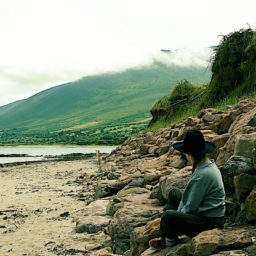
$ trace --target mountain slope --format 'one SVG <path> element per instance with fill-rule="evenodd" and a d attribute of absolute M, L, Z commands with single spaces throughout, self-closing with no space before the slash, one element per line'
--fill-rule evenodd
<path fill-rule="evenodd" d="M 187 79 L 194 82 L 201 83 L 207 82 L 210 76 L 210 72 L 204 68 L 195 68 L 169 67 L 160 63 L 156 63 L 153 66 L 139 69 L 131 69 L 124 72 L 98 75 L 85 77 L 77 81 L 57 86 L 41 92 L 25 100 L 20 101 L 4 106 L 0 108 L 0 130 L 6 129 L 19 128 L 30 130 L 45 131 L 43 130 L 55 131 L 76 126 L 83 127 L 100 124 L 106 124 L 112 122 L 121 122 L 136 121 L 150 116 L 148 112 L 155 100 L 167 93 L 169 93 L 173 84 L 182 79 Z"/>

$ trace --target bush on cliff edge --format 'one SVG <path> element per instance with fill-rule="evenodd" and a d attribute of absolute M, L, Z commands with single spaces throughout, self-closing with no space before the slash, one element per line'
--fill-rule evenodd
<path fill-rule="evenodd" d="M 197 107 L 201 97 L 205 91 L 206 86 L 200 85 L 194 85 L 187 81 L 188 80 L 183 80 L 178 83 L 174 88 L 174 89 L 170 95 L 164 97 L 155 103 L 150 111 L 153 118 L 152 117 L 151 123 L 154 123 L 160 119 L 164 122 L 165 121 L 172 120 L 176 117 L 178 117 L 184 113 L 192 110 L 191 105 L 192 104 Z"/>
<path fill-rule="evenodd" d="M 253 89 L 251 80 L 245 87 L 245 82 L 248 78 L 248 74 L 249 75 L 256 72 L 256 71 L 252 69 L 251 64 L 256 63 L 256 58 L 253 59 L 251 53 L 255 50 L 252 45 L 254 45 L 252 41 L 254 33 L 252 29 L 247 29 L 234 32 L 224 36 L 223 37 L 219 46 L 215 49 L 215 53 L 213 58 L 212 69 L 212 77 L 210 83 L 207 88 L 207 92 L 205 97 L 202 102 L 202 107 L 208 106 L 212 106 L 217 103 L 222 101 L 232 93 L 236 92 L 237 96 L 241 96 L 246 93 Z"/>

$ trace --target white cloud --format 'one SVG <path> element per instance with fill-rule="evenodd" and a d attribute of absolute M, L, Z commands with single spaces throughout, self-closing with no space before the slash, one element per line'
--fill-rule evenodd
<path fill-rule="evenodd" d="M 0 0 L 0 29 L 1 33 L 0 50 L 0 105 L 28 96 L 40 90 L 66 81 L 70 81 L 85 75 L 110 70 L 122 69 L 146 63 L 152 61 L 152 56 L 168 63 L 187 63 L 199 65 L 205 65 L 205 53 L 198 53 L 195 49 L 205 49 L 205 47 L 218 44 L 219 39 L 218 35 L 226 34 L 246 26 L 247 23 L 256 26 L 255 14 L 256 4 L 255 0 L 196 0 L 192 1 L 184 0 L 78 0 Z M 171 53 L 172 60 L 159 51 L 164 48 L 172 50 L 189 48 L 193 49 L 195 53 L 185 50 Z"/>

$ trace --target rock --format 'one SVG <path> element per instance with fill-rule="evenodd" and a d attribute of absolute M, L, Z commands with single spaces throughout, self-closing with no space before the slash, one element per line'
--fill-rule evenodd
<path fill-rule="evenodd" d="M 161 137 L 158 137 L 157 142 L 156 140 L 156 145 L 160 147 L 165 141 L 166 140 Z"/>
<path fill-rule="evenodd" d="M 159 149 L 159 154 L 160 156 L 167 153 L 168 152 L 170 148 L 170 144 L 169 143 L 165 143 L 161 145 Z"/>
<path fill-rule="evenodd" d="M 183 157 L 180 156 L 180 155 L 176 155 L 178 156 L 172 157 L 172 161 L 170 161 L 169 166 L 173 167 L 174 168 L 180 169 L 184 168 L 187 164 L 187 159 Z"/>
<path fill-rule="evenodd" d="M 252 159 L 254 168 L 256 169 L 256 148 L 254 148 L 252 152 Z"/>
<path fill-rule="evenodd" d="M 149 146 L 144 144 L 142 145 L 140 145 L 139 150 L 141 156 L 147 155 L 149 152 Z"/>
<path fill-rule="evenodd" d="M 234 256 L 244 256 L 248 255 L 245 250 L 231 250 L 233 251 L 228 251 L 220 252 L 216 254 L 210 254 L 213 256 L 229 256 L 233 255 Z"/>
<path fill-rule="evenodd" d="M 193 239 L 191 244 L 189 248 L 188 247 L 188 251 L 190 255 L 194 255 L 203 256 L 210 255 L 218 248 L 221 238 L 222 233 L 221 230 L 217 229 L 215 229 L 211 230 L 202 232 L 194 238 Z"/>
<path fill-rule="evenodd" d="M 121 175 L 120 173 L 114 172 L 109 172 L 107 175 L 107 179 L 111 180 L 115 180 L 119 178 Z"/>
<path fill-rule="evenodd" d="M 244 173 L 234 177 L 234 182 L 236 197 L 239 203 L 244 202 L 246 198 L 249 194 L 253 188 L 255 185 L 256 187 L 256 175 L 252 175 Z"/>
<path fill-rule="evenodd" d="M 116 163 L 112 162 L 109 162 L 105 164 L 104 165 L 102 169 L 103 171 L 108 172 L 114 172 L 118 170 L 117 165 L 116 167 Z"/>
<path fill-rule="evenodd" d="M 227 141 L 230 137 L 230 134 L 229 133 L 225 133 L 225 134 L 218 135 L 213 138 L 212 141 L 215 145 L 216 145 L 217 149 L 223 147 Z"/>
<path fill-rule="evenodd" d="M 187 126 L 196 127 L 200 122 L 202 120 L 196 117 L 188 117 L 186 121 L 186 124 Z"/>
<path fill-rule="evenodd" d="M 91 203 L 86 206 L 86 209 L 84 209 L 83 214 L 84 215 L 102 216 L 105 216 L 106 214 L 106 209 L 109 202 L 109 200 L 107 199 L 99 199 L 101 200 L 96 200 L 91 202 Z"/>
<path fill-rule="evenodd" d="M 167 128 L 160 129 L 155 133 L 149 132 L 126 140 L 124 144 L 118 147 L 115 152 L 106 158 L 105 162 L 109 164 L 107 168 L 101 168 L 106 172 L 96 177 L 97 184 L 100 197 L 111 196 L 106 211 L 108 215 L 113 216 L 107 230 L 111 237 L 114 253 L 130 256 L 141 255 L 152 255 L 152 249 L 147 249 L 152 233 L 144 234 L 145 224 L 160 216 L 162 212 L 161 204 L 165 203 L 167 195 L 171 188 L 176 187 L 182 189 L 186 186 L 191 174 L 191 167 L 186 165 L 186 160 L 181 158 L 177 151 L 168 146 L 183 139 L 187 130 L 196 128 L 201 130 L 207 140 L 212 142 L 217 146 L 217 150 L 210 155 L 220 167 L 227 194 L 226 201 L 226 215 L 229 221 L 226 225 L 224 230 L 211 230 L 203 232 L 190 241 L 184 241 L 180 244 L 171 248 L 166 248 L 153 254 L 155 256 L 221 255 L 242 254 L 254 255 L 256 248 L 252 243 L 256 233 L 255 228 L 248 225 L 248 221 L 255 223 L 256 216 L 255 203 L 255 178 L 250 170 L 256 165 L 256 152 L 255 148 L 256 134 L 256 108 L 254 103 L 247 101 L 243 101 L 236 105 L 229 107 L 227 111 L 217 111 L 213 109 L 207 109 L 201 110 L 197 117 L 190 117 L 186 120 Z M 242 228 L 237 225 L 247 224 Z M 110 250 L 102 253 L 112 253 Z"/>
<path fill-rule="evenodd" d="M 198 118 L 202 118 L 204 115 L 213 113 L 213 112 L 217 110 L 213 108 L 208 108 L 206 109 L 201 109 L 198 114 Z"/>
<path fill-rule="evenodd" d="M 146 143 L 155 143 L 156 140 L 153 132 L 148 132 L 146 133 L 146 137 L 145 140 L 146 138 Z"/>
<path fill-rule="evenodd" d="M 204 123 L 208 124 L 212 122 L 213 122 L 213 121 L 215 117 L 216 116 L 211 113 L 206 113 L 202 118 L 202 119 L 204 122 Z"/>
<path fill-rule="evenodd" d="M 111 180 L 105 181 L 107 180 L 102 180 L 95 184 L 94 189 L 95 190 L 94 197 L 95 199 L 100 198 L 101 198 L 115 194 L 118 192 L 118 189 L 114 187 L 114 184 L 116 184 L 115 180 Z M 127 184 L 123 184 L 123 188 L 125 185 Z"/>
<path fill-rule="evenodd" d="M 158 213 L 162 211 L 162 207 L 158 207 L 153 205 L 151 199 L 149 199 L 149 193 L 137 194 L 143 192 L 141 188 L 134 188 L 130 190 L 130 194 L 128 194 L 129 190 L 124 191 L 127 193 L 121 195 L 124 197 L 124 207 L 118 210 L 115 214 L 108 227 L 108 233 L 111 237 L 113 244 L 113 251 L 118 254 L 122 254 L 129 249 L 130 245 L 130 234 L 136 227 L 143 226 L 154 216 L 160 214 Z"/>
<path fill-rule="evenodd" d="M 115 195 L 119 191 L 129 184 L 131 182 L 136 179 L 143 176 L 142 175 L 137 169 L 129 169 L 129 171 L 127 175 L 119 176 L 121 177 L 117 180 L 102 180 L 97 183 L 94 188 L 95 189 L 94 198 L 102 198 L 108 196 Z"/>
<path fill-rule="evenodd" d="M 149 152 L 148 153 L 154 156 L 159 156 L 159 147 L 157 146 L 152 146 L 149 148 Z"/>
<path fill-rule="evenodd" d="M 235 144 L 234 154 L 241 156 L 242 156 L 253 159 L 253 152 L 256 147 L 256 133 L 252 133 L 250 134 L 239 134 L 236 139 Z"/>
<path fill-rule="evenodd" d="M 184 189 L 186 185 L 187 184 L 191 174 L 190 167 L 186 168 L 184 168 L 176 173 L 171 175 L 162 177 L 160 180 L 160 186 L 159 186 L 161 193 L 166 200 L 170 190 L 175 187 L 179 188 L 180 189 Z"/>
<path fill-rule="evenodd" d="M 181 127 L 179 130 L 179 131 L 178 135 L 177 140 L 179 140 L 179 141 L 184 139 L 187 131 L 187 128 L 185 127 Z"/>
<path fill-rule="evenodd" d="M 106 209 L 106 214 L 110 216 L 113 216 L 117 210 L 123 207 L 123 203 L 121 199 L 117 196 L 113 196 L 109 201 L 109 202 Z"/>
<path fill-rule="evenodd" d="M 225 113 L 221 115 L 219 115 L 216 119 L 215 117 L 214 124 L 216 128 L 216 132 L 219 134 L 224 134 L 228 132 L 230 127 L 232 124 L 234 120 L 233 119 L 230 113 Z"/>
<path fill-rule="evenodd" d="M 147 225 L 151 225 L 152 229 L 149 234 L 144 234 L 145 230 L 145 226 L 135 228 L 130 237 L 130 256 L 134 256 L 139 255 L 149 247 L 149 240 L 155 237 L 161 236 L 160 235 L 160 219 L 156 219 L 148 223 Z"/>
<path fill-rule="evenodd" d="M 242 103 L 241 105 L 237 105 L 238 108 L 235 108 L 232 112 L 236 119 L 235 120 L 230 127 L 228 133 L 230 133 L 230 137 L 225 144 L 225 145 L 220 152 L 217 159 L 217 163 L 219 166 L 224 164 L 228 159 L 230 156 L 234 154 L 234 151 L 236 139 L 239 134 L 249 134 L 255 132 L 256 132 L 256 127 L 249 126 L 247 125 L 250 120 L 256 115 L 256 111 L 255 104 L 250 103 L 246 102 L 248 103 Z M 245 107 L 245 109 L 241 110 L 239 108 L 243 107 L 241 108 Z"/>
<path fill-rule="evenodd" d="M 170 133 L 170 138 L 173 139 L 177 137 L 178 137 L 179 133 L 179 129 L 172 129 Z"/>
<path fill-rule="evenodd" d="M 233 179 L 234 181 L 234 176 L 236 176 L 240 174 L 245 173 L 249 171 L 253 168 L 253 164 L 251 159 L 240 156 L 237 156 L 233 155 L 226 163 L 225 165 L 220 168 L 221 173 L 222 175 L 225 188 L 227 194 L 230 194 L 235 192 L 234 184 Z"/>
<path fill-rule="evenodd" d="M 190 246 L 187 251 L 187 255 L 202 256 L 206 256 L 218 251 L 229 249 L 233 250 L 238 249 L 249 246 L 252 242 L 251 236 L 256 232 L 253 230 L 248 230 L 239 228 L 234 230 L 224 230 L 214 229 L 202 232 L 192 239 L 192 242 Z"/>
<path fill-rule="evenodd" d="M 256 126 L 256 115 L 254 115 L 251 119 L 251 121 L 250 119 L 247 125 L 250 126 Z"/>
<path fill-rule="evenodd" d="M 150 171 L 152 172 L 148 172 L 144 174 L 144 181 L 146 184 L 150 184 L 154 183 L 154 182 L 159 180 L 161 176 L 161 172 L 154 170 Z"/>
<path fill-rule="evenodd" d="M 251 222 L 255 222 L 256 220 L 256 203 L 255 205 L 256 199 L 256 188 L 254 188 L 246 199 L 245 204 L 245 212 L 247 220 Z"/>
<path fill-rule="evenodd" d="M 217 136 L 219 135 L 213 130 L 211 129 L 202 129 L 201 131 L 203 134 L 205 138 L 205 140 L 210 141 Z"/>
<path fill-rule="evenodd" d="M 105 216 L 85 216 L 82 221 L 77 222 L 76 227 L 76 233 L 90 233 L 88 234 L 96 233 L 103 230 L 109 224 L 110 218 Z"/>
<path fill-rule="evenodd" d="M 241 222 L 237 219 L 237 215 L 240 210 L 240 204 L 238 204 L 237 200 L 233 199 L 235 198 L 226 197 L 225 200 L 225 205 L 226 209 L 225 214 L 231 222 Z M 244 217 L 243 219 L 245 219 Z"/>
<path fill-rule="evenodd" d="M 118 256 L 117 254 L 113 254 L 111 251 L 111 248 L 109 247 L 105 248 L 104 248 L 91 253 L 92 256 Z"/>
<path fill-rule="evenodd" d="M 96 233 L 90 234 L 86 233 L 80 234 L 76 234 L 75 238 L 79 241 L 81 241 L 82 238 L 82 248 L 86 249 L 84 250 L 86 251 L 82 254 L 78 254 L 74 253 L 73 254 L 69 253 L 61 253 L 56 255 L 95 255 L 93 254 L 98 252 L 95 250 L 97 250 L 102 248 L 102 245 L 109 244 L 110 240 L 110 237 L 103 232 L 101 231 Z"/>
<path fill-rule="evenodd" d="M 140 177 L 138 178 L 136 178 L 132 180 L 129 184 L 124 187 L 124 189 L 127 189 L 133 187 L 144 187 L 145 183 L 144 178 Z"/>
<path fill-rule="evenodd" d="M 254 227 L 247 228 L 249 229 L 236 228 L 233 230 L 224 230 L 214 229 L 202 232 L 195 237 L 191 240 L 183 242 L 173 247 L 168 248 L 168 247 L 154 253 L 149 249 L 143 252 L 140 256 L 146 256 L 150 255 L 159 256 L 198 256 L 219 255 L 214 253 L 221 251 L 226 251 L 228 250 L 235 251 L 239 249 L 247 247 L 253 243 L 253 238 L 256 232 L 255 233 Z"/>
<path fill-rule="evenodd" d="M 213 159 L 217 159 L 219 154 L 222 147 L 226 145 L 225 144 L 230 137 L 230 135 L 231 134 L 228 133 L 224 134 L 218 135 L 213 138 L 212 138 L 211 142 L 215 144 L 216 146 L 216 150 L 211 153 L 209 157 Z"/>
<path fill-rule="evenodd" d="M 186 245 L 184 244 L 178 244 L 178 245 L 171 247 L 165 247 L 164 249 L 156 251 L 150 248 L 145 251 L 140 255 L 142 256 L 152 256 L 150 255 L 157 256 L 186 256 L 188 255 L 186 251 Z"/>
<path fill-rule="evenodd" d="M 65 218 L 70 216 L 70 213 L 68 212 L 64 212 L 60 214 L 60 216 L 61 218 Z"/>
<path fill-rule="evenodd" d="M 117 196 L 122 197 L 126 197 L 127 195 L 142 194 L 150 192 L 145 188 L 136 187 L 132 187 L 130 188 L 124 189 L 118 192 Z"/>

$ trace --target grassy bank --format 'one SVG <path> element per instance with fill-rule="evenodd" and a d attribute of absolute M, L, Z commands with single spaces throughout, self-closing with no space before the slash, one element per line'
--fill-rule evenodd
<path fill-rule="evenodd" d="M 212 61 L 211 71 L 212 71 L 211 83 L 203 85 L 193 84 L 186 80 L 179 82 L 170 95 L 164 97 L 155 103 L 151 110 L 152 120 L 147 130 L 155 131 L 160 128 L 170 126 L 185 119 L 190 116 L 194 116 L 198 114 L 199 110 L 203 108 L 216 108 L 216 110 L 221 110 L 225 109 L 227 105 L 231 105 L 235 104 L 241 100 L 247 98 L 256 101 L 256 32 L 251 29 L 245 29 L 231 33 L 223 37 L 219 46 L 215 48 L 215 52 Z"/>

